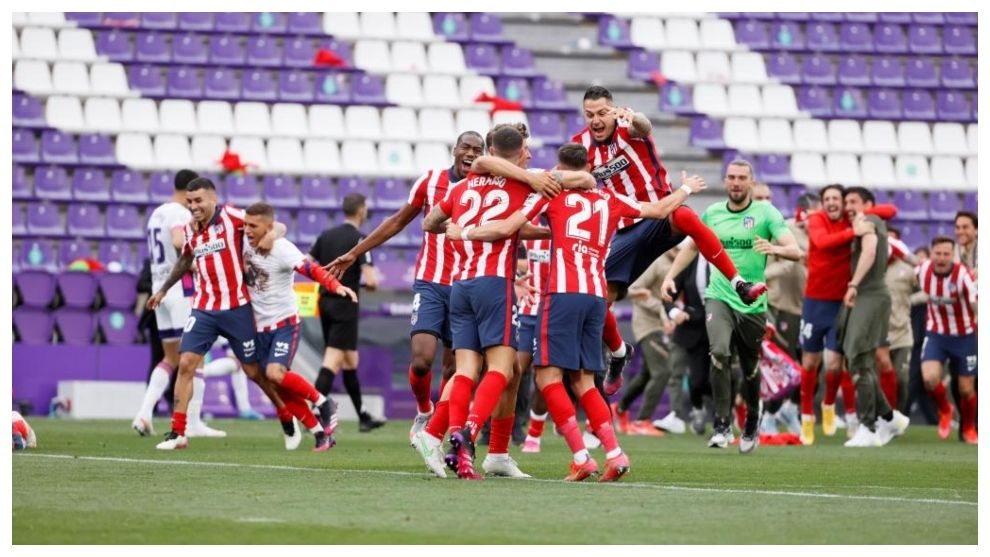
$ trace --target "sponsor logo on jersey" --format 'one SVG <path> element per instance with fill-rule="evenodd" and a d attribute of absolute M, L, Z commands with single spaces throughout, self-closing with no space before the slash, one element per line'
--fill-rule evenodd
<path fill-rule="evenodd" d="M 572 245 L 572 252 L 579 253 L 594 258 L 601 259 L 601 253 L 599 249 L 589 246 L 583 242 L 578 242 Z"/>
<path fill-rule="evenodd" d="M 290 347 L 289 343 L 281 341 L 276 341 L 274 347 L 274 356 L 279 357 L 287 355 L 289 351 Z"/>
<path fill-rule="evenodd" d="M 542 263 L 550 263 L 550 250 L 529 250 L 527 254 L 528 259 L 535 262 Z"/>
<path fill-rule="evenodd" d="M 594 168 L 592 173 L 598 181 L 604 181 L 626 170 L 630 165 L 628 158 L 624 155 L 619 155 L 606 163 Z"/>
<path fill-rule="evenodd" d="M 748 250 L 753 248 L 753 240 L 751 239 L 728 238 L 721 241 L 725 249 L 744 249 Z"/>
<path fill-rule="evenodd" d="M 205 242 L 196 246 L 193 251 L 196 257 L 201 257 L 222 251 L 226 248 L 225 239 L 218 239 L 213 241 Z"/>

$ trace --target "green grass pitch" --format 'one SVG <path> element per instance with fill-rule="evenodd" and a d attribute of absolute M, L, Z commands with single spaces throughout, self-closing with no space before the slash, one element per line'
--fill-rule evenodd
<path fill-rule="evenodd" d="M 215 421 L 212 425 L 228 430 L 226 439 L 193 439 L 185 451 L 161 452 L 153 448 L 159 439 L 138 438 L 124 422 L 74 422 L 33 418 L 40 448 L 13 456 L 13 540 L 15 544 L 259 543 L 264 544 L 664 544 L 721 543 L 802 544 L 975 544 L 977 540 L 977 451 L 956 441 L 939 441 L 932 427 L 914 427 L 886 448 L 844 449 L 843 437 L 821 438 L 814 447 L 760 447 L 752 456 L 706 448 L 703 439 L 689 434 L 662 438 L 622 437 L 620 441 L 632 460 L 632 470 L 619 484 L 565 483 L 568 453 L 562 440 L 549 432 L 539 455 L 511 453 L 534 480 L 487 479 L 480 482 L 433 479 L 407 441 L 408 422 L 398 420 L 371 434 L 359 434 L 355 423 L 342 423 L 338 445 L 328 453 L 312 454 L 310 438 L 295 452 L 284 451 L 280 427 L 274 422 Z M 167 429 L 167 421 L 158 420 L 157 429 Z M 601 449 L 592 452 L 602 466 Z"/>

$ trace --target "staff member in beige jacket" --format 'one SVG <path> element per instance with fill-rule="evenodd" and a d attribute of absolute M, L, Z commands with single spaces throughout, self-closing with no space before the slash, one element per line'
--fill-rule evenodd
<path fill-rule="evenodd" d="M 766 274 L 769 312 L 779 337 L 777 341 L 785 351 L 795 359 L 799 359 L 799 337 L 803 294 L 807 277 L 806 260 L 794 261 L 772 256 L 767 261 Z M 786 220 L 788 227 L 795 238 L 803 254 L 807 253 L 809 241 L 804 219 L 805 214 L 820 207 L 820 200 L 812 194 L 805 194 L 798 199 L 795 217 Z"/>

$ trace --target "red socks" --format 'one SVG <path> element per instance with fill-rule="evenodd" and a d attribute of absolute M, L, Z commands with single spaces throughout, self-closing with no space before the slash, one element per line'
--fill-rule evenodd
<path fill-rule="evenodd" d="M 278 388 L 279 395 L 283 400 L 285 406 L 283 410 L 291 414 L 282 420 L 280 411 L 280 421 L 290 421 L 293 416 L 299 420 L 307 430 L 311 430 L 318 425 L 318 421 L 310 408 L 304 399 L 286 389 L 283 385 Z"/>
<path fill-rule="evenodd" d="M 814 397 L 818 379 L 816 370 L 802 368 L 800 389 L 801 411 L 802 415 L 814 415 Z M 826 388 L 826 404 L 828 404 L 828 391 Z M 829 376 L 826 372 L 826 382 Z M 832 403 L 834 403 L 834 394 L 832 398 Z"/>
<path fill-rule="evenodd" d="M 617 324 L 615 316 L 612 310 L 612 304 L 609 304 L 606 310 L 605 321 L 603 331 L 603 340 L 609 349 L 614 352 L 623 346 L 623 340 Z"/>
<path fill-rule="evenodd" d="M 425 427 L 426 432 L 435 438 L 442 440 L 449 426 L 449 401 L 438 401 L 435 406 L 434 413 Z"/>
<path fill-rule="evenodd" d="M 888 401 L 889 405 L 893 408 L 897 408 L 897 376 L 893 368 L 879 371 L 879 382 L 881 390 L 883 391 Z"/>
<path fill-rule="evenodd" d="M 952 407 L 948 400 L 946 390 L 943 383 L 939 382 L 934 389 L 930 390 L 929 393 L 932 399 L 936 404 L 940 413 L 952 413 Z"/>
<path fill-rule="evenodd" d="M 171 430 L 179 435 L 185 435 L 187 416 L 185 413 L 175 412 L 173 413 Z"/>
<path fill-rule="evenodd" d="M 442 396 L 447 384 L 448 384 L 450 378 L 444 377 L 442 377 L 441 382 L 439 388 L 439 392 L 438 399 Z"/>
<path fill-rule="evenodd" d="M 975 393 L 960 400 L 961 420 L 960 429 L 963 431 L 967 431 L 975 429 L 976 425 L 977 396 Z"/>
<path fill-rule="evenodd" d="M 840 376 L 840 388 L 841 386 L 843 396 L 845 413 L 854 413 L 856 410 L 856 389 L 852 381 L 851 376 L 848 370 L 842 369 Z"/>
<path fill-rule="evenodd" d="M 285 406 L 276 409 L 277 419 L 281 422 L 288 422 L 292 420 L 293 416 L 291 412 L 287 406 Z M 286 402 L 283 400 L 283 404 Z"/>
<path fill-rule="evenodd" d="M 310 401 L 314 403 L 319 400 L 320 393 L 305 379 L 300 375 L 291 371 L 286 371 L 280 387 L 289 393 L 304 400 Z"/>
<path fill-rule="evenodd" d="M 464 427 L 466 421 L 472 393 L 474 386 L 474 381 L 463 375 L 455 375 L 452 381 L 451 393 L 449 397 L 449 418 L 448 431 L 454 431 L 459 430 Z"/>
<path fill-rule="evenodd" d="M 682 232 L 693 239 L 701 255 L 718 269 L 729 281 L 738 274 L 736 267 L 729 256 L 724 250 L 721 242 L 711 229 L 704 225 L 694 211 L 688 207 L 682 206 L 674 210 L 670 215 L 671 223 Z"/>
<path fill-rule="evenodd" d="M 507 380 L 505 376 L 493 370 L 489 370 L 482 379 L 475 393 L 474 401 L 472 405 L 465 425 L 470 427 L 472 440 L 476 439 L 482 426 L 489 418 L 507 384 Z"/>
<path fill-rule="evenodd" d="M 825 390 L 823 400 L 823 404 L 828 405 L 834 405 L 839 388 L 840 380 L 839 374 L 831 371 L 825 371 Z"/>
<path fill-rule="evenodd" d="M 595 434 L 601 440 L 607 455 L 609 455 L 619 448 L 615 433 L 611 424 L 611 414 L 608 406 L 597 389 L 591 388 L 580 397 L 581 407 L 585 410 L 592 430 Z"/>
<path fill-rule="evenodd" d="M 581 431 L 576 421 L 575 410 L 562 383 L 551 383 L 541 390 L 550 415 L 556 424 L 557 430 L 564 438 L 571 452 L 575 454 L 586 449 Z"/>
<path fill-rule="evenodd" d="M 408 377 L 411 390 L 417 402 L 417 409 L 421 414 L 425 414 L 429 412 L 431 407 L 431 396 L 430 389 L 432 381 L 432 373 L 429 369 L 422 377 L 415 374 L 411 365 L 408 372 Z"/>
<path fill-rule="evenodd" d="M 531 413 L 531 419 L 527 434 L 531 437 L 538 438 L 542 436 L 544 429 L 546 417 L 546 413 L 539 417 L 536 415 Z"/>
<path fill-rule="evenodd" d="M 516 416 L 512 415 L 505 418 L 492 419 L 491 422 L 489 447 L 488 454 L 508 454 L 512 430 Z"/>

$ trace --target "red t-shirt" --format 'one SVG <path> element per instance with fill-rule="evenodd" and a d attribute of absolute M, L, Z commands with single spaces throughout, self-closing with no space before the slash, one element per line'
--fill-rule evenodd
<path fill-rule="evenodd" d="M 851 244 L 855 236 L 850 222 L 844 217 L 837 221 L 832 221 L 824 210 L 819 210 L 808 214 L 806 226 L 809 238 L 809 246 L 807 256 L 808 271 L 805 292 L 805 297 L 817 300 L 832 301 L 841 301 L 846 293 L 851 274 Z M 866 213 L 877 215 L 886 220 L 896 216 L 896 207 L 889 205 L 876 205 Z"/>

